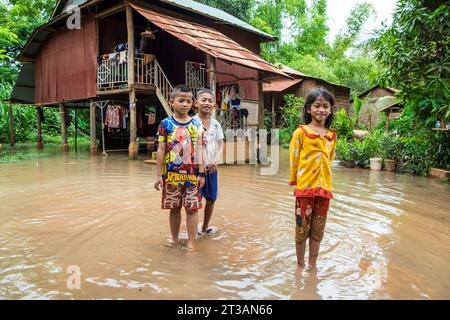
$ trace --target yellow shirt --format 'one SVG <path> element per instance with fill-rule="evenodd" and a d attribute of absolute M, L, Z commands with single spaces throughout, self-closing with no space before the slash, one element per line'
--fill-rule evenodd
<path fill-rule="evenodd" d="M 290 176 L 289 185 L 295 185 L 295 197 L 311 197 L 318 196 L 331 199 L 333 198 L 332 191 L 332 179 L 331 166 L 336 145 L 336 135 L 335 131 L 328 130 L 326 135 L 322 137 L 306 125 L 302 125 L 294 131 L 289 150 L 290 154 Z"/>

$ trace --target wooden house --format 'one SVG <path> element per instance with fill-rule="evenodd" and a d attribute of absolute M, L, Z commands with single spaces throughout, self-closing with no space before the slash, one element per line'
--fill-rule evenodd
<path fill-rule="evenodd" d="M 305 99 L 309 92 L 316 87 L 324 87 L 334 95 L 335 99 L 335 104 L 337 108 L 344 108 L 350 113 L 350 88 L 342 85 L 336 84 L 314 77 L 309 76 L 291 68 L 283 65 L 280 69 L 294 79 L 288 79 L 285 77 L 278 76 L 271 79 L 263 85 L 265 111 L 272 114 L 272 123 L 273 127 L 277 127 L 280 121 L 281 115 L 281 109 L 279 109 L 285 105 L 284 95 L 291 94 Z"/>
<path fill-rule="evenodd" d="M 160 120 L 173 113 L 168 103 L 172 87 L 178 84 L 188 84 L 194 92 L 200 88 L 207 87 L 217 93 L 219 106 L 223 105 L 220 92 L 232 85 L 240 88 L 241 107 L 248 110 L 247 126 L 263 127 L 263 81 L 276 76 L 290 78 L 284 72 L 259 57 L 261 42 L 274 41 L 273 37 L 222 11 L 191 0 L 158 0 L 138 1 L 99 0 L 79 1 L 58 1 L 49 22 L 36 29 L 17 58 L 23 65 L 10 99 L 12 103 L 30 104 L 38 108 L 47 107 L 58 107 L 61 113 L 62 145 L 67 150 L 67 134 L 65 118 L 68 108 L 90 108 L 91 153 L 96 153 L 97 146 L 96 122 L 101 119 L 105 143 L 112 148 L 127 148 L 132 159 L 137 157 L 139 138 L 150 138 L 156 134 L 156 127 Z M 229 127 L 232 112 L 223 108 L 217 115 L 225 128 Z M 39 115 L 38 117 L 38 143 L 42 142 Z"/>
<path fill-rule="evenodd" d="M 381 98 L 389 97 L 395 100 L 394 94 L 398 91 L 393 88 L 384 88 L 379 85 L 377 85 L 365 91 L 358 96 L 358 99 L 361 100 L 362 104 L 358 117 L 358 124 L 364 126 L 368 128 L 373 128 L 377 125 L 379 112 L 384 110 L 380 110 L 387 106 L 381 102 L 377 104 L 377 102 L 381 99 L 381 101 L 392 101 L 389 98 L 385 100 Z M 398 114 L 397 109 L 402 105 L 395 103 L 391 105 L 394 107 L 393 112 L 394 114 Z"/>

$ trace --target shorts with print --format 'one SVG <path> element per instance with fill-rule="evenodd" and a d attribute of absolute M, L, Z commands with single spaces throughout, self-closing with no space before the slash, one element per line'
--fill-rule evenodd
<path fill-rule="evenodd" d="M 202 198 L 199 191 L 198 186 L 181 186 L 163 182 L 162 201 L 162 209 L 172 209 L 184 207 L 188 210 L 197 210 L 202 208 Z"/>
<path fill-rule="evenodd" d="M 324 233 L 326 220 L 330 202 L 330 199 L 319 197 L 304 198 L 300 197 L 296 197 L 295 204 L 295 219 L 296 223 L 295 234 L 295 238 L 296 242 L 303 242 L 309 237 L 316 241 L 321 241 L 323 237 Z"/>

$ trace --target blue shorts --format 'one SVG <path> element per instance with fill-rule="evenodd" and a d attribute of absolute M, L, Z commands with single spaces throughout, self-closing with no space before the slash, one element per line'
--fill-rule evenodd
<path fill-rule="evenodd" d="M 205 199 L 207 200 L 214 201 L 217 199 L 218 187 L 218 174 L 217 170 L 210 174 L 206 174 L 205 179 L 205 184 L 203 188 L 201 190 L 201 196 L 206 198 Z"/>

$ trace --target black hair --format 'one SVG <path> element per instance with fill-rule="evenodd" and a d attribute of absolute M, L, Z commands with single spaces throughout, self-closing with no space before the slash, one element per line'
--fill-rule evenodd
<path fill-rule="evenodd" d="M 325 128 L 329 129 L 333 120 L 334 97 L 329 91 L 322 87 L 317 87 L 310 91 L 305 100 L 304 108 L 303 113 L 303 119 L 305 124 L 308 124 L 312 122 L 312 116 L 308 111 L 311 106 L 317 98 L 321 96 L 329 102 L 331 106 L 331 112 L 325 121 Z"/>
<path fill-rule="evenodd" d="M 199 90 L 196 95 L 196 100 L 198 100 L 201 95 L 204 94 L 208 94 L 212 96 L 213 100 L 215 100 L 215 96 L 213 92 L 211 92 L 213 91 L 207 88 L 203 88 Z"/>
<path fill-rule="evenodd" d="M 170 98 L 171 100 L 175 99 L 176 96 L 181 93 L 192 93 L 191 89 L 186 85 L 182 84 L 175 86 L 170 94 Z"/>

